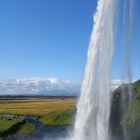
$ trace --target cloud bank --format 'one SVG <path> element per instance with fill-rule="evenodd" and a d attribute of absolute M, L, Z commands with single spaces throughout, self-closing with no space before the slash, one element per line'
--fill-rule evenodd
<path fill-rule="evenodd" d="M 111 82 L 111 86 L 110 86 L 112 91 L 116 89 L 117 88 L 122 85 L 123 81 L 122 83 L 122 80 L 118 79 L 116 80 L 112 80 Z"/>
<path fill-rule="evenodd" d="M 57 78 L 22 78 L 24 79 L 6 80 L 0 80 L 0 95 L 28 95 L 45 96 L 49 95 L 51 96 L 56 95 L 54 96 L 60 95 L 64 95 L 69 96 L 78 95 L 80 94 L 80 90 L 81 88 L 80 84 L 76 84 L 69 81 L 67 81 L 61 80 Z M 112 80 L 111 83 L 111 90 L 113 90 L 115 89 L 122 84 L 122 81 L 120 80 Z"/>
<path fill-rule="evenodd" d="M 56 78 L 23 78 L 25 79 L 8 80 L 0 80 L 0 95 L 64 95 L 62 94 L 68 95 L 72 95 L 79 94 L 80 92 L 80 86 L 79 84 L 75 84 L 69 81 L 66 81 L 60 80 Z"/>

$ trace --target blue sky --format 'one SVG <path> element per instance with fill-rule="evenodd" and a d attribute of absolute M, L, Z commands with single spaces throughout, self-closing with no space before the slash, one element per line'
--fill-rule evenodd
<path fill-rule="evenodd" d="M 125 49 L 123 52 L 123 35 L 124 29 L 123 29 L 124 27 L 126 31 L 128 31 L 127 24 L 128 24 L 127 21 L 123 28 L 122 23 L 123 17 L 122 19 L 123 14 L 122 12 L 123 2 L 124 0 L 119 0 L 119 5 L 118 12 L 117 14 L 119 15 L 117 20 L 118 24 L 116 24 L 117 26 L 117 31 L 115 43 L 114 54 L 112 68 L 112 78 L 115 79 L 120 79 L 127 78 L 127 70 L 125 62 L 128 60 L 124 60 L 125 56 L 125 55 L 124 51 L 129 51 Z M 131 41 L 130 50 L 130 64 L 131 76 L 131 80 L 135 80 L 140 79 L 140 57 L 139 59 L 140 53 L 140 26 L 139 28 L 140 22 L 140 14 L 139 16 L 140 8 L 140 1 L 138 0 L 134 0 L 134 9 L 132 19 L 133 19 L 133 23 L 132 30 L 133 30 L 131 36 L 132 37 L 130 43 Z M 125 0 L 127 2 L 130 0 Z M 126 32 L 127 35 L 128 32 Z M 126 47 L 127 49 L 127 46 Z"/>
<path fill-rule="evenodd" d="M 0 79 L 6 78 L 11 79 L 29 77 L 57 77 L 64 80 L 68 80 L 79 83 L 81 81 L 84 71 L 84 67 L 86 60 L 86 55 L 91 34 L 93 21 L 92 17 L 96 9 L 97 0 L 1 0 L 0 3 L 0 69 Z M 133 54 L 135 56 L 133 60 L 132 59 L 134 78 L 138 78 L 140 74 L 138 70 L 138 57 L 140 53 L 138 44 L 140 44 L 139 37 L 140 33 L 138 11 L 139 7 L 138 4 L 140 3 L 136 0 L 136 18 L 138 18 L 137 22 L 135 24 L 137 28 L 135 38 L 133 43 L 135 47 Z M 121 48 L 119 43 L 117 43 L 116 51 L 113 64 L 112 77 L 116 79 L 120 78 L 119 68 L 120 62 L 119 56 L 121 52 Z"/>

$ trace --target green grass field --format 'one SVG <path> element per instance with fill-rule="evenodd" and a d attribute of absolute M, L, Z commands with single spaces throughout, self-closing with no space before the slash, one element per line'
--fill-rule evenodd
<path fill-rule="evenodd" d="M 7 130 L 13 126 L 14 125 L 18 123 L 19 122 L 23 121 L 23 119 L 18 119 L 20 118 L 16 119 L 10 119 L 12 120 L 6 119 L 0 119 L 0 132 L 3 132 Z"/>
<path fill-rule="evenodd" d="M 27 134 L 32 132 L 37 128 L 32 124 L 23 124 L 20 128 L 18 132 L 18 134 L 23 135 L 27 135 Z"/>
<path fill-rule="evenodd" d="M 62 100 L 58 98 L 59 99 L 39 99 L 35 98 L 37 99 L 33 99 L 15 100 L 1 100 L 0 98 L 0 114 L 9 114 L 22 115 L 26 115 L 41 116 L 50 114 L 58 112 L 69 111 L 73 110 L 75 108 L 76 100 L 75 98 L 70 98 L 64 99 Z"/>
<path fill-rule="evenodd" d="M 76 104 L 76 98 L 68 98 L 64 99 L 58 98 L 51 99 L 41 98 L 28 98 L 20 100 L 18 99 L 10 99 L 4 100 L 0 99 L 0 114 L 8 114 L 19 115 L 23 115 L 30 116 L 28 115 L 35 116 L 39 116 L 39 121 L 44 124 L 57 125 L 68 125 L 72 124 L 73 120 L 74 112 Z M 16 123 L 16 120 L 7 121 L 5 120 L 0 120 L 0 130 L 3 129 L 3 131 L 15 123 Z M 22 129 L 21 127 L 20 133 L 24 132 L 24 130 L 28 129 L 28 127 L 32 130 L 29 125 L 23 125 Z"/>
<path fill-rule="evenodd" d="M 73 122 L 74 111 L 63 111 L 59 112 L 51 113 L 50 114 L 45 116 L 41 116 L 39 119 L 40 122 L 44 124 L 55 125 L 71 125 Z"/>

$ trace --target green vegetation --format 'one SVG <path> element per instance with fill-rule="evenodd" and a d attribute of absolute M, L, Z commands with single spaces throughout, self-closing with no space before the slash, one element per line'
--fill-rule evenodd
<path fill-rule="evenodd" d="M 70 110 L 66 110 L 68 111 L 55 112 L 50 114 L 49 115 L 40 117 L 39 121 L 43 123 L 43 124 L 56 125 L 71 125 L 73 121 L 73 117 L 74 111 Z"/>
<path fill-rule="evenodd" d="M 136 123 L 136 122 L 140 120 L 140 80 L 139 80 L 135 82 L 130 85 L 124 85 L 118 88 L 115 92 L 113 96 L 112 107 L 112 111 L 111 111 L 113 116 L 112 119 L 114 116 L 114 120 L 118 119 L 115 117 L 117 116 L 121 116 L 121 106 L 119 106 L 121 103 L 121 95 L 124 96 L 125 98 L 126 103 L 123 103 L 126 105 L 125 110 L 126 108 L 125 113 L 122 117 L 123 118 L 119 118 L 120 122 L 124 125 L 134 126 Z M 133 95 L 134 93 L 133 99 L 128 105 L 128 98 L 126 93 L 128 93 L 128 91 L 127 87 L 131 87 L 132 89 Z M 123 95 L 121 94 L 123 93 Z M 124 94 L 123 92 L 124 91 Z"/>
<path fill-rule="evenodd" d="M 16 139 L 10 138 L 0 138 L 0 140 L 14 140 Z"/>
<path fill-rule="evenodd" d="M 132 90 L 134 94 L 133 100 L 132 100 L 128 106 L 125 114 L 122 121 L 123 123 L 124 124 L 132 126 L 138 121 L 140 120 L 140 80 L 137 81 L 132 84 Z"/>
<path fill-rule="evenodd" d="M 3 132 L 7 130 L 13 126 L 14 125 L 24 120 L 22 119 L 12 119 L 4 118 L 0 120 L 0 132 Z"/>
<path fill-rule="evenodd" d="M 0 114 L 11 114 L 15 115 L 15 117 L 8 118 L 1 116 L 0 119 L 0 137 L 5 138 L 9 138 L 9 136 L 14 135 L 26 135 L 36 130 L 37 129 L 35 125 L 30 123 L 27 123 L 24 119 L 20 119 L 16 118 L 16 114 L 17 115 L 24 116 L 35 116 L 39 117 L 39 121 L 46 125 L 46 124 L 53 125 L 71 125 L 73 121 L 73 116 L 75 108 L 76 102 L 76 98 L 57 98 L 53 99 L 39 98 L 27 98 L 25 99 L 20 100 L 14 99 L 0 99 Z M 21 123 L 19 122 L 23 120 L 23 122 Z"/>
<path fill-rule="evenodd" d="M 36 128 L 33 124 L 23 124 L 20 128 L 18 132 L 18 134 L 22 135 L 26 135 L 34 131 Z"/>

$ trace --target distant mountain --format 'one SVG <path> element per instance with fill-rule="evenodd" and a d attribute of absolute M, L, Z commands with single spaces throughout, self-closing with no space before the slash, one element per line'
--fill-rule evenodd
<path fill-rule="evenodd" d="M 76 84 L 69 81 L 66 81 L 60 80 L 56 78 L 23 78 L 25 79 L 8 80 L 0 80 L 0 95 L 40 95 L 44 96 L 51 95 L 69 95 L 67 96 L 75 95 L 79 95 L 80 91 L 80 84 Z"/>

